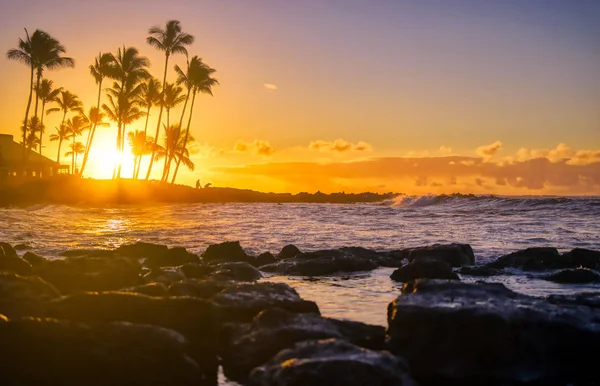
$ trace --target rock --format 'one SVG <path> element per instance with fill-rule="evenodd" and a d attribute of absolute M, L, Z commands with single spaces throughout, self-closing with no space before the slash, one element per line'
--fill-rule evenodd
<path fill-rule="evenodd" d="M 402 293 L 388 308 L 388 318 L 387 343 L 392 352 L 408 360 L 414 378 L 422 385 L 460 384 L 465 385 L 491 384 L 495 385 L 532 384 L 568 384 L 576 381 L 584 383 L 597 378 L 595 360 L 589 355 L 600 343 L 600 321 L 590 308 L 558 306 L 539 299 L 515 293 L 502 285 L 489 283 L 467 284 L 456 281 L 418 280 L 404 286 Z"/>
<path fill-rule="evenodd" d="M 204 265 L 200 263 L 187 263 L 179 267 L 180 271 L 184 274 L 186 278 L 191 279 L 196 278 L 200 279 L 205 278 L 209 276 L 209 274 L 213 272 L 214 268 Z"/>
<path fill-rule="evenodd" d="M 238 283 L 208 279 L 206 280 L 187 280 L 171 284 L 168 289 L 169 296 L 185 296 L 198 297 L 204 299 L 209 299 L 225 289 L 226 288 L 236 285 Z"/>
<path fill-rule="evenodd" d="M 97 386 L 106 385 L 163 385 L 167 384 L 188 385 L 198 385 L 203 376 L 197 364 L 185 354 L 186 339 L 174 331 L 155 326 L 114 323 L 94 329 L 82 324 L 51 319 L 34 319 L 28 318 L 0 323 L 0 339 L 3 343 L 3 349 L 0 353 L 0 371 L 2 375 L 2 384 L 7 386 L 52 385 L 62 385 L 66 386 L 87 385 Z"/>
<path fill-rule="evenodd" d="M 181 281 L 187 279 L 179 267 L 160 267 L 158 268 L 153 268 L 150 272 L 146 274 L 143 278 L 146 283 L 156 282 L 163 283 L 169 285 L 176 282 Z"/>
<path fill-rule="evenodd" d="M 25 277 L 12 273 L 4 272 L 0 272 L 0 314 L 3 314 L 11 318 L 25 316 L 39 315 L 43 314 L 43 308 L 44 302 L 60 297 L 60 293 L 50 284 L 37 277 Z"/>
<path fill-rule="evenodd" d="M 23 260 L 27 261 L 31 266 L 35 266 L 40 265 L 45 263 L 50 260 L 29 251 L 23 255 Z"/>
<path fill-rule="evenodd" d="M 260 267 L 262 271 L 267 272 L 299 276 L 317 276 L 332 275 L 337 273 L 350 272 L 369 271 L 378 267 L 378 263 L 374 259 L 368 258 L 363 254 L 357 253 L 351 248 L 341 248 L 343 249 L 314 251 L 315 252 L 302 253 L 293 258 L 289 258 L 276 263 L 267 265 Z"/>
<path fill-rule="evenodd" d="M 166 252 L 154 255 L 149 255 L 144 263 L 145 266 L 152 268 L 165 267 L 169 267 L 178 266 L 190 263 L 197 264 L 201 261 L 198 256 L 194 254 L 187 252 L 186 248 L 179 247 L 175 247 L 167 250 Z"/>
<path fill-rule="evenodd" d="M 253 266 L 245 262 L 229 262 L 227 263 L 221 263 L 213 266 L 214 271 L 210 275 L 212 278 L 219 279 L 241 281 L 256 281 L 262 278 L 262 274 Z"/>
<path fill-rule="evenodd" d="M 77 292 L 96 291 L 109 291 L 144 284 L 140 275 L 141 265 L 135 260 L 116 257 L 87 257 L 70 257 L 60 260 L 48 260 L 44 264 L 34 267 L 33 273 L 56 286 L 62 294 L 69 294 Z"/>
<path fill-rule="evenodd" d="M 167 287 L 164 283 L 156 282 L 152 282 L 147 284 L 121 289 L 120 288 L 119 292 L 128 292 L 141 294 L 150 296 L 154 296 L 161 297 L 168 296 Z"/>
<path fill-rule="evenodd" d="M 206 251 L 201 254 L 202 258 L 204 262 L 210 262 L 215 260 L 219 260 L 233 262 L 239 261 L 242 262 L 248 262 L 250 258 L 244 251 L 240 245 L 239 240 L 234 242 L 225 242 L 218 244 L 213 244 L 209 245 Z"/>
<path fill-rule="evenodd" d="M 27 275 L 31 274 L 32 267 L 28 262 L 24 260 L 19 257 L 14 249 L 10 244 L 6 243 L 0 242 L 0 271 L 6 270 L 14 272 L 20 275 Z"/>
<path fill-rule="evenodd" d="M 453 267 L 458 267 L 475 264 L 475 258 L 471 246 L 467 244 L 456 244 L 437 244 L 416 248 L 409 249 L 405 256 L 409 262 L 424 258 L 443 261 L 449 264 Z"/>
<path fill-rule="evenodd" d="M 293 258 L 300 254 L 301 252 L 297 247 L 291 244 L 284 246 L 281 250 L 278 255 L 279 259 L 284 259 Z"/>
<path fill-rule="evenodd" d="M 260 267 L 264 265 L 275 263 L 278 259 L 270 252 L 265 252 L 255 257 L 251 262 L 252 265 L 256 267 Z"/>
<path fill-rule="evenodd" d="M 116 257 L 116 252 L 112 250 L 96 249 L 72 249 L 74 250 L 69 250 L 59 253 L 59 256 L 68 257 Z"/>
<path fill-rule="evenodd" d="M 582 268 L 599 269 L 600 267 L 600 251 L 598 251 L 580 248 L 576 248 L 568 252 L 563 254 L 562 257 L 567 263 L 569 267 L 573 268 L 584 267 Z"/>
<path fill-rule="evenodd" d="M 357 322 L 349 322 L 323 318 L 317 314 L 296 314 L 277 308 L 264 310 L 256 316 L 251 325 L 228 332 L 230 336 L 221 355 L 225 374 L 229 378 L 242 383 L 253 368 L 263 364 L 281 350 L 292 347 L 295 343 L 308 340 L 332 338 L 343 338 L 355 344 L 366 343 L 371 346 L 384 347 L 385 329 L 380 326 L 371 326 Z"/>
<path fill-rule="evenodd" d="M 319 310 L 315 302 L 303 300 L 293 288 L 286 284 L 282 283 L 278 283 L 260 282 L 262 283 L 244 284 L 240 284 L 227 287 L 213 297 L 211 301 L 220 306 L 224 321 L 231 322 L 249 322 L 260 312 L 269 308 L 281 308 L 291 312 L 302 313 L 314 313 L 319 314 Z"/>
<path fill-rule="evenodd" d="M 29 250 L 33 248 L 31 246 L 27 244 L 22 243 L 20 244 L 16 244 L 14 247 L 14 248 L 16 251 Z"/>
<path fill-rule="evenodd" d="M 501 270 L 486 266 L 466 266 L 460 268 L 459 273 L 463 275 L 487 277 L 502 274 Z"/>
<path fill-rule="evenodd" d="M 134 244 L 127 244 L 121 245 L 114 251 L 122 256 L 136 258 L 136 259 L 147 258 L 153 256 L 157 256 L 162 255 L 168 252 L 168 247 L 164 245 L 142 242 L 137 242 Z"/>
<path fill-rule="evenodd" d="M 188 297 L 178 297 L 162 298 L 122 292 L 105 292 L 103 293 L 82 293 L 63 297 L 50 302 L 47 310 L 48 316 L 85 323 L 93 327 L 100 326 L 113 322 L 122 321 L 138 324 L 150 324 L 163 327 L 177 331 L 187 338 L 190 343 L 188 351 L 191 357 L 196 360 L 204 374 L 216 373 L 217 365 L 217 343 L 219 315 L 219 310 L 210 302 L 200 299 Z"/>
<path fill-rule="evenodd" d="M 361 386 L 365 385 L 380 386 L 396 385 L 401 386 L 411 386 L 416 385 L 408 373 L 408 369 L 404 361 L 384 351 L 380 352 L 363 349 L 341 340 L 331 339 L 327 340 L 302 342 L 289 349 L 280 352 L 266 364 L 253 370 L 246 384 L 250 386 L 285 385 L 291 386 L 310 385 L 330 385 Z"/>
<path fill-rule="evenodd" d="M 410 263 L 402 267 L 397 269 L 391 274 L 390 278 L 395 281 L 406 282 L 412 281 L 419 278 L 421 278 L 455 280 L 460 280 L 459 276 L 453 272 L 451 266 L 447 263 L 440 260 L 426 259 L 422 259 L 414 260 Z"/>
<path fill-rule="evenodd" d="M 592 270 L 584 268 L 578 268 L 576 269 L 564 269 L 554 273 L 548 275 L 542 276 L 542 279 L 558 283 L 564 283 L 579 284 L 600 281 L 600 275 Z"/>
<path fill-rule="evenodd" d="M 502 256 L 495 261 L 487 265 L 487 267 L 494 268 L 505 268 L 509 267 L 529 270 L 544 269 L 557 269 L 568 268 L 567 265 L 566 259 L 562 259 L 556 248 L 546 247 L 534 247 L 518 251 Z"/>

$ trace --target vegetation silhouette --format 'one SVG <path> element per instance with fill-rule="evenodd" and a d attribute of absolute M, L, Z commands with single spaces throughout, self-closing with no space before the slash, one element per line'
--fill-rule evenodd
<path fill-rule="evenodd" d="M 42 155 L 42 147 L 43 135 L 45 132 L 44 120 L 46 104 L 50 103 L 55 102 L 58 96 L 62 90 L 62 87 L 54 89 L 53 86 L 53 81 L 48 79 L 42 79 L 41 83 L 36 89 L 36 94 L 42 102 L 42 106 L 40 122 L 41 124 L 40 130 L 39 147 L 39 154 Z"/>

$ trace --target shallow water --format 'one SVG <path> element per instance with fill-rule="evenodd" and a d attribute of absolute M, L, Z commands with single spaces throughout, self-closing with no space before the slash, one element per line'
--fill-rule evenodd
<path fill-rule="evenodd" d="M 600 198 L 514 198 L 459 196 L 433 196 L 411 197 L 402 196 L 394 201 L 376 204 L 196 204 L 112 207 L 106 208 L 97 207 L 41 206 L 0 209 L 0 240 L 14 244 L 23 243 L 31 245 L 36 253 L 51 257 L 67 249 L 82 248 L 112 248 L 124 243 L 143 241 L 185 247 L 195 253 L 201 253 L 209 244 L 238 239 L 249 253 L 278 252 L 284 245 L 292 243 L 304 250 L 310 250 L 348 246 L 361 246 L 378 250 L 389 250 L 438 243 L 458 242 L 472 244 L 478 264 L 488 262 L 503 254 L 532 246 L 553 246 L 563 251 L 577 247 L 600 249 Z M 262 279 L 289 283 L 306 299 L 316 301 L 324 315 L 386 325 L 386 305 L 397 296 L 400 285 L 388 279 L 393 269 L 381 268 L 369 273 L 316 278 L 270 277 Z M 517 291 L 537 296 L 585 291 L 600 291 L 600 285 L 561 285 L 532 278 L 517 270 L 508 275 L 486 278 L 487 281 L 498 281 Z M 484 279 L 464 277 L 467 282 Z"/>

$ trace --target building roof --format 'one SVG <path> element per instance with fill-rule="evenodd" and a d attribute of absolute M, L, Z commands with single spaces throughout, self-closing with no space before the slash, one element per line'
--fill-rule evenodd
<path fill-rule="evenodd" d="M 12 167 L 21 165 L 23 161 L 23 146 L 13 140 L 13 136 L 8 134 L 0 134 L 0 166 L 8 167 Z M 60 164 L 31 150 L 25 149 L 27 153 L 27 164 L 32 166 L 59 167 Z"/>

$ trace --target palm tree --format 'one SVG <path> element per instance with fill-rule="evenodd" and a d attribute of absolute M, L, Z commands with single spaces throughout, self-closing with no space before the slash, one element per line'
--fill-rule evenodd
<path fill-rule="evenodd" d="M 138 99 L 138 103 L 140 107 L 144 107 L 147 109 L 146 114 L 146 119 L 144 129 L 144 136 L 147 137 L 147 130 L 150 113 L 151 108 L 161 102 L 161 86 L 159 80 L 155 78 L 150 78 L 149 80 L 141 85 L 141 91 L 140 95 Z M 139 163 L 138 161 L 137 167 L 134 178 L 138 178 L 139 173 L 141 165 L 141 158 Z M 152 153 L 151 147 L 149 152 Z"/>
<path fill-rule="evenodd" d="M 88 135 L 87 141 L 87 145 L 84 149 L 84 156 L 81 167 L 79 171 L 79 177 L 83 177 L 83 168 L 85 165 L 88 157 L 95 131 L 97 127 L 106 127 L 110 126 L 109 123 L 103 121 L 106 115 L 95 106 L 90 108 L 88 115 L 82 114 L 79 115 L 83 120 L 85 124 L 84 130 L 89 130 Z"/>
<path fill-rule="evenodd" d="M 51 103 L 55 101 L 57 97 L 62 90 L 62 86 L 56 89 L 53 89 L 53 81 L 47 79 L 43 79 L 39 86 L 36 90 L 36 94 L 42 102 L 41 121 L 41 126 L 42 130 L 40 134 L 39 149 L 40 156 L 42 153 L 42 142 L 44 131 L 45 126 L 44 125 L 45 107 L 47 103 Z"/>
<path fill-rule="evenodd" d="M 79 115 L 74 116 L 65 123 L 67 127 L 71 136 L 71 148 L 74 149 L 77 137 L 82 135 L 83 132 L 86 128 L 86 122 L 85 118 Z M 75 151 L 71 152 L 72 160 L 72 171 L 71 169 L 72 174 L 75 174 Z"/>
<path fill-rule="evenodd" d="M 71 151 L 65 153 L 65 156 L 71 156 L 73 160 L 74 164 L 73 169 L 74 171 L 75 166 L 77 163 L 78 155 L 82 154 L 85 152 L 85 148 L 83 144 L 80 142 L 76 142 L 70 144 Z"/>
<path fill-rule="evenodd" d="M 145 132 L 137 130 L 134 132 L 128 132 L 128 141 L 131 148 L 132 153 L 134 156 L 134 166 L 132 178 L 137 179 L 139 171 L 139 165 L 141 161 L 142 156 L 147 155 L 152 153 L 153 138 L 147 137 Z"/>
<path fill-rule="evenodd" d="M 23 131 L 27 130 L 26 139 L 26 141 L 21 144 L 30 151 L 39 145 L 40 141 L 40 136 L 37 134 L 41 134 L 43 131 L 43 129 L 39 118 L 34 116 L 34 117 L 30 118 L 27 126 L 23 125 L 20 129 Z M 28 126 L 28 131 L 26 128 Z M 29 152 L 26 153 L 29 154 Z"/>
<path fill-rule="evenodd" d="M 175 124 L 167 127 L 163 125 L 164 129 L 163 146 L 157 144 L 155 149 L 155 157 L 157 161 L 165 157 L 165 164 L 164 168 L 167 168 L 167 161 L 172 158 L 176 159 L 179 162 L 183 162 L 186 166 L 192 170 L 194 169 L 194 165 L 189 156 L 189 152 L 187 148 L 183 147 L 184 133 L 180 131 L 179 126 Z M 191 136 L 188 137 L 190 142 L 195 139 Z"/>
<path fill-rule="evenodd" d="M 100 103 L 103 80 L 110 74 L 114 63 L 114 57 L 109 53 L 99 53 L 95 60 L 95 62 L 89 66 L 90 73 L 94 78 L 95 81 L 98 86 L 98 91 L 97 102 L 95 110 L 97 114 L 101 114 L 100 110 Z M 99 123 L 103 119 L 94 119 L 91 126 L 85 148 L 82 164 L 80 171 L 80 176 L 82 176 L 89 156 L 96 128 Z M 89 118 L 92 118 L 92 111 L 91 109 Z"/>
<path fill-rule="evenodd" d="M 171 126 L 170 125 L 170 110 L 185 101 L 187 105 L 186 97 L 182 94 L 183 90 L 182 87 L 177 86 L 173 84 L 167 82 L 164 90 L 163 91 L 163 103 L 166 110 L 167 116 L 167 127 Z M 172 157 L 165 161 L 167 166 L 163 169 L 163 173 L 161 181 L 166 181 L 168 177 L 167 171 L 169 168 Z M 177 127 L 179 131 L 181 127 L 181 122 Z M 184 106 L 184 111 L 182 111 L 182 116 L 185 112 L 185 104 Z"/>
<path fill-rule="evenodd" d="M 192 88 L 192 98 L 187 126 L 182 146 L 185 150 L 189 139 L 189 135 L 193 112 L 196 94 L 199 92 L 208 94 L 212 96 L 212 87 L 219 84 L 218 80 L 210 76 L 216 72 L 216 70 L 203 63 L 201 59 L 194 55 L 188 66 L 188 71 L 186 75 L 179 67 L 175 67 L 178 74 L 178 81 L 185 83 L 189 83 Z M 184 161 L 182 157 L 177 162 L 171 183 L 174 185 L 179 168 L 180 163 Z"/>
<path fill-rule="evenodd" d="M 165 52 L 165 62 L 162 86 L 164 91 L 167 79 L 168 62 L 170 55 L 179 53 L 187 55 L 187 51 L 185 46 L 192 44 L 194 40 L 193 36 L 183 32 L 179 21 L 175 20 L 171 20 L 167 22 L 165 30 L 156 26 L 149 29 L 150 36 L 147 37 L 147 43 L 159 50 Z M 157 144 L 161 123 L 164 105 L 161 104 L 157 123 L 154 146 Z M 155 151 L 153 147 L 153 151 L 145 180 L 149 180 L 155 156 Z"/>
<path fill-rule="evenodd" d="M 62 124 L 61 126 L 55 128 L 55 129 L 57 133 L 55 134 L 51 134 L 50 137 L 50 141 L 59 141 L 58 151 L 57 158 L 57 163 L 60 163 L 60 152 L 62 144 L 63 141 L 68 139 L 70 135 L 69 129 L 66 125 Z"/>
<path fill-rule="evenodd" d="M 48 109 L 47 114 L 54 112 L 62 111 L 63 115 L 60 126 L 61 128 L 65 123 L 66 115 L 71 112 L 83 113 L 83 106 L 81 102 L 78 97 L 74 94 L 66 90 L 61 90 L 59 98 L 58 96 L 55 100 L 59 107 Z"/>

